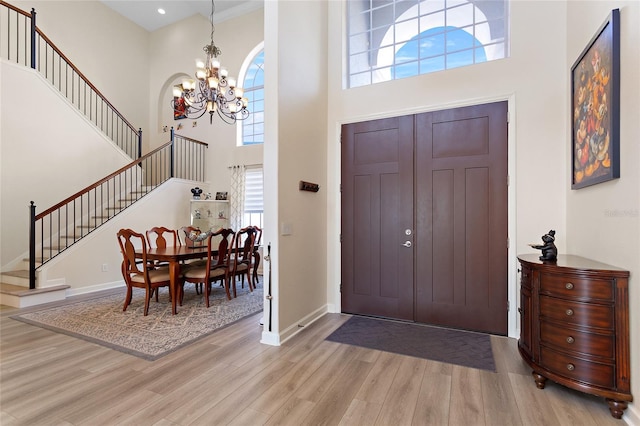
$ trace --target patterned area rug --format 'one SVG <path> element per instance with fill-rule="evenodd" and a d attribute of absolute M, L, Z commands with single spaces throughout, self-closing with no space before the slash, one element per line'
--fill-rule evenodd
<path fill-rule="evenodd" d="M 11 318 L 30 324 L 93 342 L 110 348 L 149 360 L 155 360 L 212 333 L 241 319 L 259 312 L 263 309 L 263 294 L 261 282 L 253 292 L 249 292 L 247 285 L 243 288 L 237 283 L 237 298 L 228 301 L 223 288 L 214 284 L 210 298 L 210 307 L 206 308 L 203 296 L 196 294 L 194 285 L 186 284 L 183 305 L 178 307 L 177 315 L 171 315 L 171 304 L 167 288 L 161 289 L 158 303 L 152 297 L 148 316 L 144 317 L 144 290 L 134 289 L 132 301 L 124 313 L 122 310 L 126 289 L 113 294 L 12 316 Z"/>
<path fill-rule="evenodd" d="M 354 316 L 326 338 L 326 340 L 374 349 L 474 368 L 492 371 L 496 371 L 489 335 L 485 334 L 430 326 L 426 325 Z"/>

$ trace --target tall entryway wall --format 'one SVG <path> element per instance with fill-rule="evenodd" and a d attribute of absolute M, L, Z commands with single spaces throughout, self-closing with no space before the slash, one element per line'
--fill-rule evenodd
<path fill-rule="evenodd" d="M 376 316 L 506 335 L 508 322 L 507 229 L 507 135 L 507 101 L 342 125 L 342 312 Z"/>

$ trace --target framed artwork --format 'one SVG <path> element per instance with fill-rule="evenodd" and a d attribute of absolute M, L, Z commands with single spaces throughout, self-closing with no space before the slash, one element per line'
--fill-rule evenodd
<path fill-rule="evenodd" d="M 174 120 L 184 119 L 187 118 L 187 107 L 184 98 L 181 96 L 174 96 L 173 101 L 174 116 Z M 174 87 L 174 93 L 181 92 L 182 90 L 182 86 L 178 85 Z"/>
<path fill-rule="evenodd" d="M 619 155 L 620 87 L 620 46 L 619 9 L 614 9 L 580 55 L 571 68 L 572 166 L 572 189 L 577 189 L 611 180 L 620 177 Z"/>
<path fill-rule="evenodd" d="M 217 192 L 216 195 L 215 199 L 218 200 L 227 200 L 227 192 Z"/>

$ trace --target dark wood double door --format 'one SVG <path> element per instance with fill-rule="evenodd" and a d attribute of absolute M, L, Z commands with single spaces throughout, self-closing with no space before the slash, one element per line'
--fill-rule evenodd
<path fill-rule="evenodd" d="M 378 316 L 505 335 L 507 328 L 507 102 L 494 103 L 344 125 L 342 129 L 342 312 Z"/>

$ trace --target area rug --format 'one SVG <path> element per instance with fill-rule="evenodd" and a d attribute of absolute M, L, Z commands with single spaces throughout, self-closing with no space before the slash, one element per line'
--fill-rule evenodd
<path fill-rule="evenodd" d="M 237 298 L 228 301 L 224 289 L 214 284 L 210 298 L 210 307 L 206 308 L 203 296 L 196 294 L 194 285 L 186 284 L 183 305 L 178 307 L 178 315 L 172 315 L 170 299 L 167 288 L 161 289 L 159 303 L 152 297 L 148 316 L 144 317 L 144 290 L 134 289 L 132 301 L 124 313 L 122 310 L 126 289 L 104 296 L 11 316 L 13 319 L 99 344 L 123 352 L 149 360 L 155 360 L 208 335 L 243 318 L 260 312 L 263 307 L 263 296 L 262 285 L 260 282 L 253 292 L 249 292 L 246 283 L 244 288 L 237 284 Z"/>
<path fill-rule="evenodd" d="M 326 338 L 326 340 L 437 361 L 459 365 L 472 368 L 496 371 L 490 340 L 490 336 L 486 334 L 456 330 L 419 324 L 354 316 Z"/>

